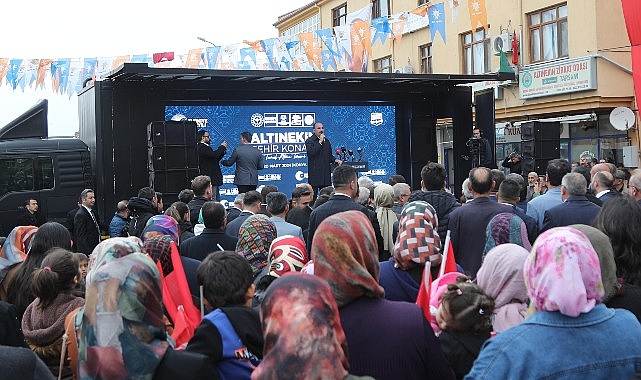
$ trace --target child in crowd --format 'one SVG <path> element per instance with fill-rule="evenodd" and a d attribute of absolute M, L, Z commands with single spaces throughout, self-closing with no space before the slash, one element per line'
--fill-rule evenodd
<path fill-rule="evenodd" d="M 73 252 L 74 256 L 78 262 L 79 268 L 79 279 L 74 289 L 74 294 L 84 298 L 85 294 L 86 284 L 86 279 L 88 263 L 88 256 L 81 252 Z"/>
<path fill-rule="evenodd" d="M 202 353 L 208 356 L 212 364 L 216 366 L 221 379 L 250 379 L 252 372 L 262 359 L 263 347 L 262 331 L 258 312 L 250 307 L 255 290 L 252 269 L 247 261 L 237 253 L 230 251 L 223 251 L 209 254 L 197 269 L 197 282 L 203 287 L 204 303 L 212 311 L 206 314 L 187 347 L 187 351 Z"/>
<path fill-rule="evenodd" d="M 478 285 L 474 284 L 465 276 L 459 276 L 455 284 L 449 284 L 447 290 L 443 295 L 440 305 L 436 314 L 436 319 L 441 331 L 439 338 L 442 350 L 456 375 L 457 379 L 462 379 L 469 372 L 485 341 L 490 338 L 494 308 L 494 301 Z"/>
<path fill-rule="evenodd" d="M 46 256 L 42 262 L 41 267 L 34 271 L 31 284 L 32 290 L 36 298 L 27 308 L 22 319 L 22 327 L 26 342 L 32 350 L 38 354 L 49 367 L 53 369 L 58 366 L 60 360 L 65 317 L 73 310 L 84 305 L 84 299 L 71 294 L 79 279 L 78 262 L 72 252 L 61 248 L 53 248 Z"/>

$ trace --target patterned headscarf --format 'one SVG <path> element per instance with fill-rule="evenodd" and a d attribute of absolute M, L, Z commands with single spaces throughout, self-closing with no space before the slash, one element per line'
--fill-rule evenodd
<path fill-rule="evenodd" d="M 380 268 L 378 261 L 378 249 L 374 231 L 371 223 L 364 213 L 355 211 L 346 211 L 328 217 L 321 222 L 314 235 L 311 254 L 314 262 L 314 273 L 328 282 L 339 307 L 343 306 L 355 299 L 363 296 L 375 298 L 382 298 L 385 290 L 378 284 Z"/>
<path fill-rule="evenodd" d="M 91 282 L 87 283 L 86 303 L 76 318 L 77 325 L 79 372 L 80 379 L 152 379 L 155 371 L 169 346 L 167 341 L 161 301 L 162 292 L 159 272 L 153 261 L 147 256 L 141 253 L 134 253 L 115 259 L 96 269 Z"/>
<path fill-rule="evenodd" d="M 405 205 L 401 212 L 397 239 L 392 256 L 396 266 L 404 270 L 410 269 L 417 264 L 424 265 L 431 255 L 439 254 L 441 251 L 441 245 L 440 238 L 437 232 L 438 228 L 438 220 L 435 209 L 428 203 L 423 201 L 415 201 Z"/>
<path fill-rule="evenodd" d="M 348 373 L 347 347 L 346 338 L 341 325 L 337 305 L 326 282 L 312 275 L 292 273 L 275 280 L 268 289 L 264 300 L 261 305 L 261 317 L 265 340 L 263 360 L 251 375 L 252 380 L 281 378 L 285 373 L 291 379 L 344 379 Z"/>
<path fill-rule="evenodd" d="M 264 214 L 256 214 L 250 216 L 244 221 L 239 230 L 238 240 L 236 248 L 237 253 L 246 258 L 252 268 L 252 270 L 255 278 L 267 264 L 270 245 L 277 235 L 276 228 L 273 222 Z"/>
<path fill-rule="evenodd" d="M 512 213 L 501 213 L 494 216 L 487 225 L 486 232 L 486 242 L 483 254 L 484 256 L 493 248 L 501 244 L 510 243 L 516 244 L 524 248 L 529 251 L 531 249 L 531 245 L 528 239 L 526 226 L 522 219 L 517 215 Z"/>
<path fill-rule="evenodd" d="M 309 261 L 304 241 L 298 237 L 290 235 L 285 235 L 275 239 L 270 246 L 268 261 L 270 268 L 268 275 L 275 277 L 280 277 L 288 272 L 300 271 L 305 264 Z"/>
<path fill-rule="evenodd" d="M 390 251 L 394 248 L 393 231 L 393 224 L 399 219 L 391 208 L 394 204 L 394 192 L 393 187 L 388 184 L 380 184 L 374 188 L 374 199 L 376 207 L 376 213 L 384 243 L 384 250 Z"/>
<path fill-rule="evenodd" d="M 4 244 L 0 250 L 0 269 L 3 269 L 17 263 L 22 262 L 26 258 L 31 240 L 34 235 L 37 231 L 39 227 L 31 226 L 18 226 L 13 228 L 7 237 Z"/>
<path fill-rule="evenodd" d="M 134 236 L 130 237 L 117 237 L 108 239 L 103 241 L 96 246 L 89 258 L 87 273 L 86 282 L 89 283 L 94 272 L 102 266 L 114 260 L 135 252 L 142 252 L 142 241 L 137 237 Z"/>
<path fill-rule="evenodd" d="M 485 257 L 476 277 L 477 284 L 495 301 L 495 311 L 494 330 L 499 332 L 507 329 L 523 321 L 526 316 L 528 295 L 524 280 L 523 271 L 524 264 L 529 252 L 521 246 L 507 242 L 491 249 Z"/>
<path fill-rule="evenodd" d="M 558 311 L 565 316 L 576 317 L 580 314 L 589 312 L 597 303 L 602 301 L 604 293 L 598 257 L 589 240 L 584 234 L 575 229 L 568 227 L 557 227 L 544 232 L 537 239 L 524 265 L 524 275 L 529 297 L 537 311 Z"/>
<path fill-rule="evenodd" d="M 164 276 L 166 276 L 173 272 L 173 266 L 171 258 L 171 242 L 173 241 L 171 237 L 167 235 L 161 235 L 157 236 L 152 236 L 145 241 L 142 248 L 143 253 L 147 254 L 152 258 L 154 262 L 160 262 Z"/>
<path fill-rule="evenodd" d="M 141 238 L 143 242 L 147 239 L 153 236 L 164 235 L 169 235 L 177 244 L 179 237 L 179 229 L 176 220 L 171 217 L 167 215 L 155 215 L 150 218 L 147 223 L 141 235 Z"/>

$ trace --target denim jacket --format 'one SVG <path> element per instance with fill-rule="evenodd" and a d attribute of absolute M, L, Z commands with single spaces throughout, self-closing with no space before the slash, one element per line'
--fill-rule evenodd
<path fill-rule="evenodd" d="M 465 379 L 539 379 L 545 378 L 564 379 L 630 379 L 635 372 L 641 371 L 641 325 L 630 311 L 619 309 L 610 309 L 601 303 L 590 311 L 575 318 L 562 315 L 558 312 L 541 311 L 533 315 L 520 324 L 486 341 L 472 369 Z"/>

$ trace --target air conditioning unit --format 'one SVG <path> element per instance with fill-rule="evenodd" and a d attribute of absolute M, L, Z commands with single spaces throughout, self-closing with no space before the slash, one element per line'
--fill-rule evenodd
<path fill-rule="evenodd" d="M 397 74 L 413 74 L 413 67 L 411 66 L 404 66 L 394 70 L 394 73 Z"/>
<path fill-rule="evenodd" d="M 492 47 L 494 55 L 500 55 L 501 51 L 508 53 L 512 52 L 512 38 L 513 40 L 512 34 L 508 33 L 504 33 L 492 38 Z"/>

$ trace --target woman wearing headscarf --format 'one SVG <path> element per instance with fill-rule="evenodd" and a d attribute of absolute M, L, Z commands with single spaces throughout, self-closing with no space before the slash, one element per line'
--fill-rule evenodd
<path fill-rule="evenodd" d="M 615 261 L 612 247 L 608 236 L 594 227 L 579 224 L 570 226 L 582 232 L 588 237 L 598 256 L 602 274 L 602 279 L 605 292 L 603 302 L 607 306 L 611 308 L 621 308 L 631 311 L 641 323 L 641 287 L 627 283 L 624 280 L 617 277 L 617 267 Z"/>
<path fill-rule="evenodd" d="M 525 318 L 528 307 L 528 297 L 523 275 L 523 267 L 528 254 L 527 250 L 517 244 L 507 243 L 492 248 L 487 254 L 477 274 L 476 282 L 489 296 L 493 298 L 495 303 L 493 328 L 495 332 L 502 332 L 522 322 Z"/>
<path fill-rule="evenodd" d="M 75 319 L 79 322 L 77 334 L 79 342 L 79 379 L 104 379 L 125 378 L 148 379 L 178 379 L 211 378 L 215 372 L 204 355 L 173 350 L 168 342 L 164 324 L 161 300 L 162 295 L 160 277 L 157 267 L 149 256 L 136 252 L 113 260 L 95 269 L 91 280 L 87 285 L 86 304 Z"/>
<path fill-rule="evenodd" d="M 261 307 L 261 319 L 265 343 L 263 360 L 252 374 L 252 380 L 271 379 L 358 379 L 348 373 L 349 368 L 346 338 L 341 325 L 336 303 L 327 283 L 315 276 L 302 274 L 291 274 L 278 278 L 268 289 Z"/>
<path fill-rule="evenodd" d="M 8 297 L 7 293 L 9 285 L 13 278 L 20 264 L 26 258 L 31 240 L 37 231 L 39 227 L 31 226 L 17 226 L 10 232 L 0 250 L 0 300 L 6 301 Z"/>
<path fill-rule="evenodd" d="M 520 246 L 528 251 L 531 249 L 531 245 L 528 239 L 527 228 L 525 224 L 521 218 L 515 214 L 511 213 L 501 213 L 496 215 L 491 219 L 486 228 L 486 242 L 483 254 L 484 256 L 493 248 L 501 244 L 512 243 Z"/>
<path fill-rule="evenodd" d="M 429 203 L 422 201 L 415 201 L 405 205 L 402 210 L 399 225 L 399 232 L 392 253 L 392 258 L 380 264 L 380 284 L 385 290 L 385 299 L 396 301 L 416 302 L 425 263 L 432 258 L 436 258 L 435 263 L 440 262 L 441 243 L 438 233 L 438 220 L 435 210 Z M 434 279 L 437 274 L 433 274 Z"/>
<path fill-rule="evenodd" d="M 244 221 L 239 230 L 236 252 L 240 255 L 246 258 L 252 268 L 254 278 L 256 278 L 267 264 L 267 260 L 270 246 L 277 235 L 276 228 L 273 222 L 264 214 L 256 214 L 250 216 Z"/>
<path fill-rule="evenodd" d="M 564 378 L 569 379 L 627 379 L 633 376 L 641 360 L 641 326 L 632 313 L 621 309 L 609 309 L 602 303 L 604 291 L 598 257 L 588 238 L 578 230 L 568 227 L 549 229 L 538 237 L 524 265 L 524 277 L 531 304 L 536 312 L 520 324 L 486 341 L 482 350 L 466 379 Z"/>
<path fill-rule="evenodd" d="M 143 242 L 147 239 L 153 236 L 166 235 L 171 237 L 174 242 L 178 243 L 179 239 L 179 228 L 177 223 L 175 219 L 168 215 L 155 215 L 148 220 L 146 225 L 141 235 L 141 239 Z"/>
<path fill-rule="evenodd" d="M 393 224 L 399 220 L 392 209 L 394 205 L 394 192 L 393 187 L 388 184 L 380 184 L 374 188 L 374 200 L 376 208 L 376 213 L 383 239 L 383 251 L 379 256 L 379 261 L 387 261 L 394 247 L 393 230 Z"/>
<path fill-rule="evenodd" d="M 379 274 L 378 251 L 374 229 L 364 213 L 346 211 L 331 216 L 322 221 L 314 235 L 311 254 L 314 261 L 314 273 L 327 281 L 339 307 L 341 323 L 345 332 L 350 350 L 350 372 L 359 376 L 371 376 L 379 380 L 392 379 L 445 379 L 454 378 L 431 328 L 417 304 L 384 300 L 384 290 L 378 283 Z"/>
<path fill-rule="evenodd" d="M 275 239 L 271 244 L 268 257 L 268 265 L 264 267 L 260 274 L 255 280 L 256 288 L 253 301 L 253 306 L 258 306 L 262 301 L 268 288 L 273 281 L 287 273 L 292 272 L 300 272 L 303 267 L 309 260 L 306 249 L 305 242 L 296 236 L 290 235 L 284 235 Z"/>

